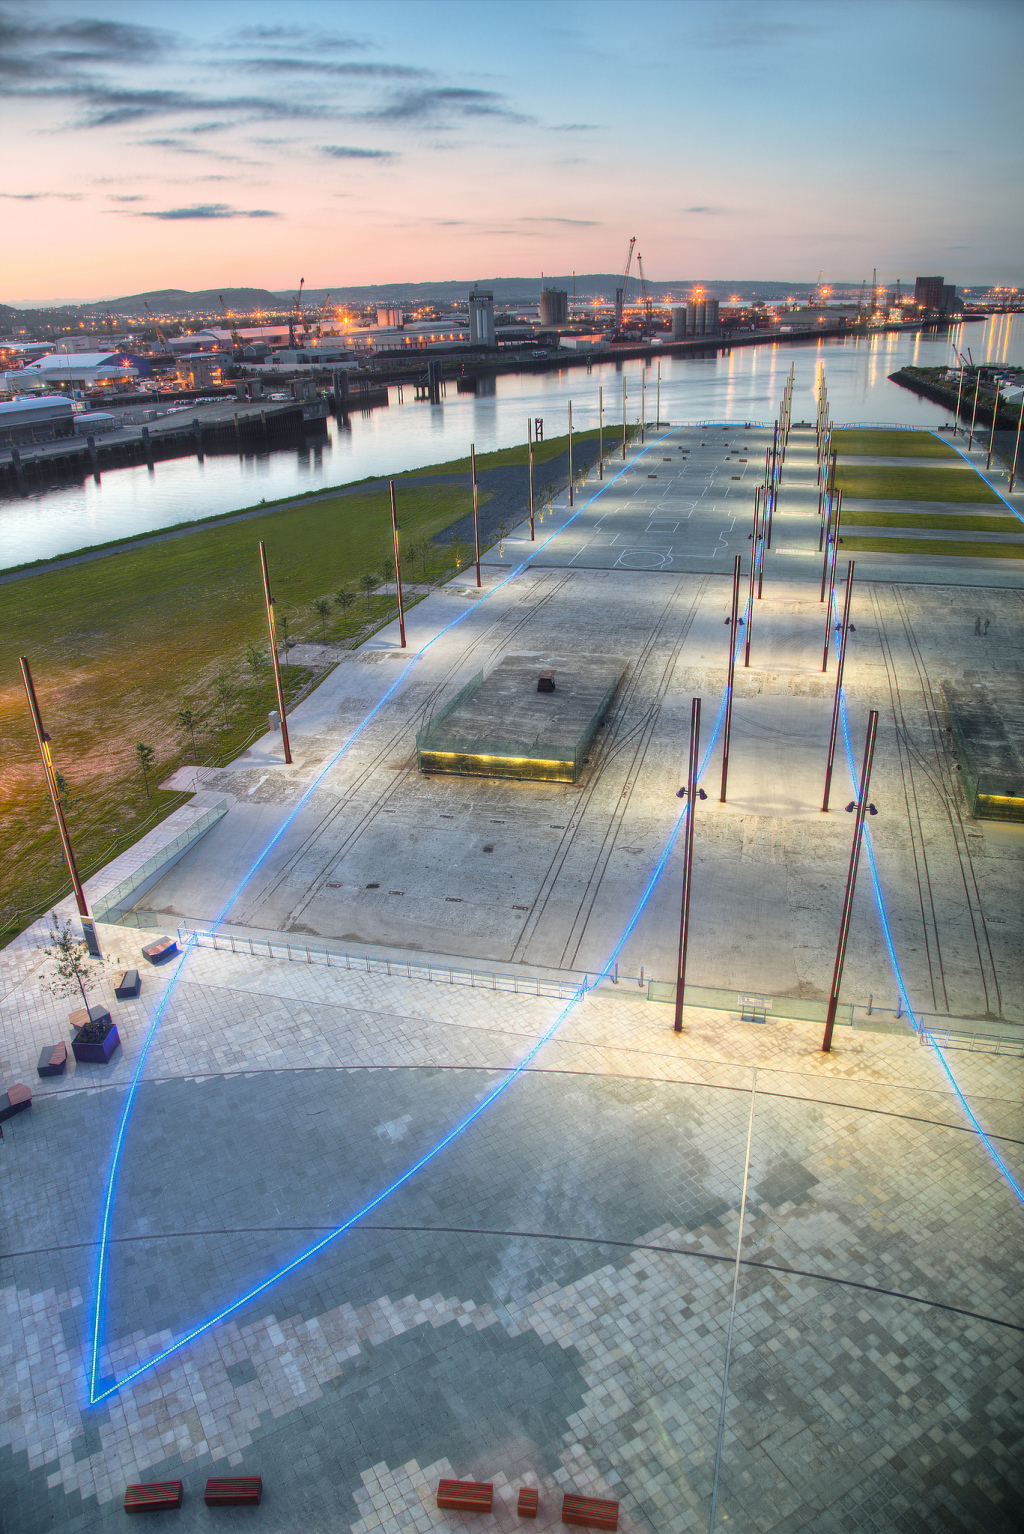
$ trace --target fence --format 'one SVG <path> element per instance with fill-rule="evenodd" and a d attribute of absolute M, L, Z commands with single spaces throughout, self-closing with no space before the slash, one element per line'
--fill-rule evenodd
<path fill-rule="evenodd" d="M 587 987 L 589 980 L 567 981 L 392 959 L 361 954 L 352 954 L 255 938 L 216 933 L 190 928 L 187 922 L 178 928 L 179 942 L 183 945 L 187 942 L 197 947 L 373 974 L 383 974 L 416 980 L 567 1000 L 576 999 Z"/>
<path fill-rule="evenodd" d="M 1024 1029 L 1019 1037 L 1011 1037 L 950 1029 L 936 1029 L 922 1027 L 919 1032 L 919 1041 L 922 1046 L 929 1044 L 945 1049 L 960 1049 L 975 1053 L 983 1053 L 1020 1058 L 1024 1057 Z"/>

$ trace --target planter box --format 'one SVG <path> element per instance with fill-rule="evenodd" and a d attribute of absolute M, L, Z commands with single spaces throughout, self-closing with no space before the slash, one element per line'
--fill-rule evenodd
<path fill-rule="evenodd" d="M 72 1041 L 72 1050 L 77 1061 L 81 1063 L 94 1063 L 107 1064 L 119 1045 L 119 1037 L 116 1025 L 112 1024 L 101 1042 L 93 1043 L 82 1042 L 78 1037 Z"/>

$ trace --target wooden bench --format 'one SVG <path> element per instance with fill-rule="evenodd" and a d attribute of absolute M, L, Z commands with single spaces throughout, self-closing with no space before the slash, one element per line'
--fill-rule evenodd
<path fill-rule="evenodd" d="M 112 1022 L 110 1011 L 101 1005 L 95 1004 L 73 1012 L 68 1016 L 71 1027 L 77 1030 L 90 1022 L 104 1024 Z"/>
<path fill-rule="evenodd" d="M 212 1477 L 207 1479 L 204 1496 L 205 1504 L 212 1506 L 238 1506 L 259 1505 L 262 1493 L 262 1480 L 260 1476 L 247 1477 Z"/>
<path fill-rule="evenodd" d="M 126 1489 L 124 1504 L 125 1511 L 130 1513 L 147 1512 L 181 1508 L 183 1495 L 183 1482 L 178 1480 L 172 1481 L 129 1485 Z"/>
<path fill-rule="evenodd" d="M 441 1479 L 437 1491 L 437 1507 L 443 1509 L 479 1513 L 488 1513 L 492 1512 L 493 1496 L 493 1485 L 489 1483 L 479 1483 L 450 1479 Z"/>
<path fill-rule="evenodd" d="M 66 1068 L 67 1060 L 67 1046 L 63 1041 L 56 1044 L 45 1046 L 40 1053 L 37 1069 L 37 1075 L 41 1078 L 63 1074 Z"/>
<path fill-rule="evenodd" d="M 537 1518 L 539 1507 L 539 1491 L 534 1488 L 522 1487 L 519 1491 L 517 1505 L 517 1513 L 520 1518 L 531 1519 Z"/>
<path fill-rule="evenodd" d="M 576 1494 L 566 1493 L 563 1498 L 561 1521 L 565 1524 L 580 1527 L 614 1531 L 618 1529 L 618 1517 L 619 1505 L 617 1501 L 587 1497 Z"/>
<path fill-rule="evenodd" d="M 151 963 L 157 964 L 177 952 L 177 940 L 170 937 L 164 936 L 142 948 L 142 956 Z"/>
<path fill-rule="evenodd" d="M 115 997 L 122 1000 L 136 997 L 140 994 L 141 986 L 140 978 L 137 969 L 128 969 L 113 975 Z"/>
<path fill-rule="evenodd" d="M 15 1084 L 0 1096 L 0 1124 L 31 1107 L 32 1097 L 30 1089 L 23 1084 Z"/>

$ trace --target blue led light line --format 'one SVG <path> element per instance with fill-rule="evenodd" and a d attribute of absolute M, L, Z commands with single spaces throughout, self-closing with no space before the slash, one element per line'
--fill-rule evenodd
<path fill-rule="evenodd" d="M 944 1054 L 927 1029 L 923 1029 L 911 1004 L 896 952 L 869 831 L 866 823 L 862 828 L 862 836 L 872 880 L 875 901 L 892 969 L 909 1023 L 913 1030 L 922 1034 L 932 1049 L 967 1117 L 1019 1201 L 1024 1205 L 1024 1191 L 982 1127 L 966 1098 Z M 860 798 L 860 782 L 850 735 L 845 688 L 840 689 L 840 712 L 848 769 L 855 797 Z M 833 617 L 838 618 L 838 602 L 833 598 Z M 837 650 L 841 637 L 837 636 Z"/>
<path fill-rule="evenodd" d="M 100 1379 L 99 1361 L 111 1215 L 126 1132 L 148 1054 L 167 1006 L 197 941 L 190 935 L 183 956 L 156 1009 L 133 1074 L 115 1138 L 104 1200 L 94 1296 L 88 1404 L 97 1404 L 159 1364 L 262 1293 L 329 1244 L 382 1203 L 463 1132 L 517 1079 L 587 991 L 585 982 L 522 1059 L 465 1119 L 373 1200 L 338 1227 L 237 1300 L 113 1383 Z M 504 578 L 465 609 L 421 647 L 311 783 L 222 906 L 210 928 L 222 922 L 233 903 L 332 768 L 362 734 L 385 703 L 392 698 L 418 660 L 441 638 L 477 609 L 483 601 L 517 577 L 542 550 L 584 512 L 641 457 L 678 428 L 653 439 L 542 542 Z M 598 978 L 607 974 L 645 906 L 666 863 L 689 805 L 680 811 L 651 878 L 614 951 Z M 717 739 L 727 700 L 724 693 L 698 778 L 703 775 Z"/>

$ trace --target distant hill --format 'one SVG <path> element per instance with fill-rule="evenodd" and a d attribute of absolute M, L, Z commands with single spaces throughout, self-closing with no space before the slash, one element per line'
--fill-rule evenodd
<path fill-rule="evenodd" d="M 493 292 L 497 303 L 535 303 L 541 290 L 541 277 L 537 275 L 528 277 L 504 277 L 417 282 L 393 282 L 384 284 L 303 289 L 303 307 L 321 306 L 330 291 L 332 302 L 359 307 L 366 305 L 399 305 L 409 308 L 428 303 L 448 303 L 456 299 L 464 301 L 474 284 Z M 228 287 L 193 291 L 176 289 L 156 290 L 82 304 L 59 306 L 59 312 L 78 315 L 135 315 L 143 313 L 146 301 L 155 314 L 185 316 L 191 313 L 219 314 L 221 293 L 230 312 L 246 315 L 261 309 L 282 312 L 293 304 L 297 287 L 279 292 L 253 287 Z M 667 281 L 648 280 L 647 290 L 656 301 L 685 300 L 695 286 L 700 286 L 708 296 L 726 299 L 734 295 L 741 299 L 779 300 L 789 296 L 806 297 L 815 289 L 813 280 L 790 282 L 767 279 L 711 279 L 683 277 Z M 622 273 L 575 274 L 575 294 L 580 301 L 600 297 L 611 300 L 622 281 Z M 573 293 L 573 275 L 544 275 L 544 286 Z M 629 297 L 635 301 L 641 289 L 635 268 L 630 274 Z M 856 292 L 859 284 L 832 282 L 833 293 Z M 56 313 L 55 308 L 33 313 Z"/>

